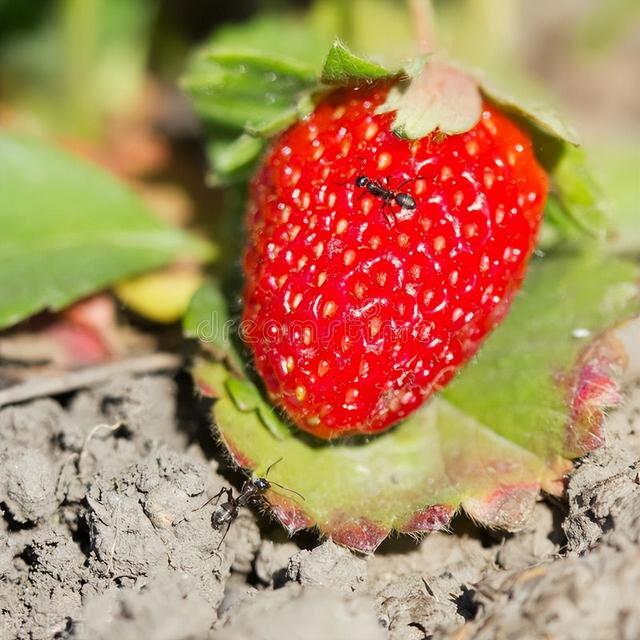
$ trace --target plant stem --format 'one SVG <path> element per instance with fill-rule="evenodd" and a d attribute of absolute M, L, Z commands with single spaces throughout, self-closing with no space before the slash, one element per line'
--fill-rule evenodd
<path fill-rule="evenodd" d="M 353 0 L 334 0 L 336 7 L 338 19 L 338 36 L 347 44 L 353 46 L 352 39 L 354 34 L 353 11 Z"/>
<path fill-rule="evenodd" d="M 408 0 L 408 7 L 411 15 L 417 41 L 418 52 L 423 55 L 431 53 L 435 50 L 435 20 L 433 6 L 431 0 Z"/>
<path fill-rule="evenodd" d="M 90 135 L 96 134 L 96 126 L 93 105 L 93 96 L 87 84 L 92 75 L 92 65 L 96 58 L 97 34 L 102 0 L 58 0 L 57 6 L 64 53 L 62 72 L 64 76 L 64 95 L 70 120 L 70 126 L 75 130 Z"/>

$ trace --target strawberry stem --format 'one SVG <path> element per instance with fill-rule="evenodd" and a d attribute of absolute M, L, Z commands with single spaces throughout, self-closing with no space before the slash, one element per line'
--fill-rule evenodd
<path fill-rule="evenodd" d="M 423 55 L 431 53 L 435 50 L 435 18 L 432 0 L 408 0 L 408 5 L 414 26 L 417 43 L 418 52 Z"/>
<path fill-rule="evenodd" d="M 353 12 L 353 2 L 347 2 L 343 0 L 335 0 L 335 4 L 338 18 L 338 34 L 341 39 L 348 44 L 352 45 L 354 17 Z"/>

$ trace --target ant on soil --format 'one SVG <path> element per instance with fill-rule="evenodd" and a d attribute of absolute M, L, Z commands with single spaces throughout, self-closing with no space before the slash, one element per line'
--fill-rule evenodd
<path fill-rule="evenodd" d="M 216 507 L 212 513 L 211 520 L 212 527 L 217 530 L 226 525 L 226 529 L 218 545 L 218 549 L 226 537 L 232 523 L 238 518 L 240 508 L 244 507 L 255 506 L 264 500 L 264 493 L 274 485 L 292 493 L 304 500 L 303 496 L 299 493 L 274 481 L 268 481 L 268 476 L 273 467 L 283 460 L 280 458 L 271 464 L 267 469 L 264 477 L 252 477 L 244 482 L 237 496 L 235 496 L 231 487 L 224 487 L 200 507 L 193 511 L 197 511 L 205 507 L 214 500 Z M 226 494 L 226 502 L 218 505 L 219 499 Z"/>

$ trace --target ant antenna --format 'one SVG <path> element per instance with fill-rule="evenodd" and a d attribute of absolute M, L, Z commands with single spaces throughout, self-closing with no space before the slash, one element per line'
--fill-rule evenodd
<path fill-rule="evenodd" d="M 304 502 L 305 500 L 304 496 L 298 492 L 277 482 L 273 481 L 268 481 L 272 484 L 280 488 L 290 492 L 300 497 Z M 266 470 L 264 478 L 267 479 L 269 474 L 273 467 L 284 459 L 281 457 L 270 465 Z"/>
<path fill-rule="evenodd" d="M 265 473 L 265 474 L 264 478 L 267 479 L 269 474 L 273 467 L 283 460 L 283 457 L 281 457 L 274 462 L 270 464 Z"/>
<path fill-rule="evenodd" d="M 360 167 L 352 172 L 351 177 L 347 180 L 343 182 L 339 181 L 334 182 L 340 186 L 353 185 L 353 180 L 358 174 L 363 172 L 363 168 L 368 160 L 363 156 L 357 156 L 357 158 L 360 162 Z"/>
<path fill-rule="evenodd" d="M 281 488 L 282 489 L 292 493 L 296 495 L 302 499 L 304 501 L 306 501 L 303 495 L 296 491 L 290 488 L 280 484 L 274 481 L 269 481 L 270 483 L 271 484 Z"/>

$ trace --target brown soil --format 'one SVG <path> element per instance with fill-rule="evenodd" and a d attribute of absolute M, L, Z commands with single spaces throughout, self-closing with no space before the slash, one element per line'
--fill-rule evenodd
<path fill-rule="evenodd" d="M 248 511 L 242 513 L 219 548 L 220 534 L 210 527 L 210 509 L 194 510 L 222 486 L 241 479 L 221 467 L 207 427 L 208 406 L 195 404 L 188 382 L 163 376 L 116 379 L 107 384 L 65 398 L 40 400 L 0 410 L 0 637 L 7 638 L 230 639 L 274 640 L 327 638 L 415 640 L 430 638 L 630 638 L 640 638 L 640 390 L 631 390 L 627 404 L 608 419 L 608 444 L 579 462 L 564 502 L 540 502 L 528 529 L 512 536 L 479 529 L 460 516 L 452 533 L 431 534 L 420 542 L 407 537 L 386 542 L 375 556 L 365 558 L 308 534 L 289 541 L 277 525 Z"/>

